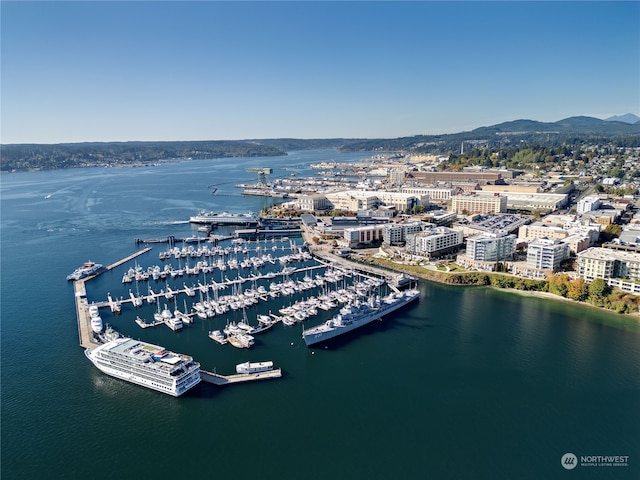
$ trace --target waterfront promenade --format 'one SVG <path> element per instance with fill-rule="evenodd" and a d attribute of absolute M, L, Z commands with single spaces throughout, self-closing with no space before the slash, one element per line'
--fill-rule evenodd
<path fill-rule="evenodd" d="M 314 244 L 312 240 L 314 234 L 307 226 L 302 225 L 302 237 L 308 246 L 309 252 L 313 255 L 316 260 L 325 265 L 338 265 L 361 272 L 365 272 L 386 280 L 391 288 L 396 288 L 394 286 L 399 275 L 399 272 L 393 272 L 389 270 L 371 265 L 367 265 L 357 262 L 331 252 L 334 248 L 328 244 Z"/>

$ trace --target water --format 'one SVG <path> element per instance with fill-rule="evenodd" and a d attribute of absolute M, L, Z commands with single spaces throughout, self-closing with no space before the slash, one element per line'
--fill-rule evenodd
<path fill-rule="evenodd" d="M 153 306 L 137 312 L 127 305 L 119 318 L 105 311 L 102 318 L 123 333 L 192 355 L 207 369 L 229 374 L 240 361 L 272 360 L 285 371 L 283 379 L 223 387 L 202 384 L 178 400 L 105 376 L 86 360 L 78 341 L 72 285 L 64 277 L 88 258 L 106 265 L 135 251 L 134 239 L 196 234 L 186 220 L 199 210 L 258 211 L 266 205 L 263 198 L 239 196 L 233 184 L 254 179 L 243 170 L 251 166 L 272 166 L 275 176 L 308 174 L 307 164 L 324 160 L 357 160 L 364 155 L 317 151 L 294 153 L 287 157 L 197 161 L 128 169 L 97 168 L 3 175 L 1 179 L 2 477 L 7 479 L 60 478 L 138 478 L 142 475 L 181 478 L 430 478 L 559 478 L 574 474 L 584 478 L 638 478 L 640 474 L 640 335 L 624 329 L 620 316 L 588 308 L 481 288 L 455 288 L 422 282 L 420 302 L 329 346 L 309 351 L 300 340 L 300 328 L 279 325 L 257 337 L 257 344 L 250 352 L 219 345 L 207 338 L 207 331 L 222 320 L 198 320 L 177 334 L 164 327 L 142 330 L 132 321 L 139 312 L 150 320 Z M 581 455 L 629 455 L 629 467 L 579 467 L 570 474 L 559 463 L 566 451 Z M 121 285 L 122 267 L 88 284 L 88 297 L 103 300 L 107 291 L 124 297 L 131 286 Z M 164 245 L 154 245 L 154 250 L 138 259 L 141 265 L 160 264 L 156 254 Z M 217 185 L 220 196 L 210 196 L 208 186 Z"/>

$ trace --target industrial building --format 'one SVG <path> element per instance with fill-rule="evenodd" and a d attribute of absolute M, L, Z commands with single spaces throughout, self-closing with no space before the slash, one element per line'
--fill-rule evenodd
<path fill-rule="evenodd" d="M 507 208 L 507 197 L 498 194 L 490 195 L 463 194 L 452 197 L 451 202 L 451 210 L 457 214 L 461 214 L 465 215 L 477 213 L 483 214 L 490 213 L 505 213 Z"/>

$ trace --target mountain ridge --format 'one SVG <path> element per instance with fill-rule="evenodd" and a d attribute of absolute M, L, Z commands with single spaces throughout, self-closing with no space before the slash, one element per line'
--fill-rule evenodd
<path fill-rule="evenodd" d="M 630 113 L 625 113 L 627 114 L 620 115 L 616 115 L 603 119 L 606 121 L 618 121 L 626 123 L 634 124 L 640 122 L 640 117 L 634 114 Z"/>

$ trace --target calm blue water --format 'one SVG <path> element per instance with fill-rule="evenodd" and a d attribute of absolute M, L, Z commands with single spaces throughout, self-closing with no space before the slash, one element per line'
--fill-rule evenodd
<path fill-rule="evenodd" d="M 88 258 L 106 265 L 137 250 L 133 239 L 191 235 L 197 232 L 185 221 L 198 210 L 258 211 L 266 205 L 263 198 L 239 196 L 233 184 L 254 179 L 244 169 L 253 166 L 273 166 L 274 176 L 305 175 L 309 163 L 325 160 L 358 160 L 364 155 L 315 150 L 277 158 L 207 160 L 128 169 L 97 168 L 2 175 L 1 179 L 1 339 L 2 479 L 60 478 L 131 479 L 142 477 L 321 479 L 460 478 L 640 478 L 640 335 L 609 325 L 622 323 L 617 315 L 572 305 L 477 288 L 454 288 L 423 282 L 419 303 L 324 349 L 308 350 L 300 340 L 300 328 L 280 325 L 258 337 L 256 347 L 244 352 L 210 341 L 206 332 L 223 324 L 224 319 L 201 320 L 177 333 L 161 328 L 142 330 L 133 321 L 137 314 L 151 319 L 153 306 L 136 311 L 128 305 L 117 318 L 104 310 L 102 318 L 123 333 L 193 355 L 207 369 L 229 374 L 241 360 L 272 360 L 285 371 L 281 380 L 223 387 L 202 384 L 183 398 L 176 399 L 105 376 L 86 360 L 78 341 L 72 286 L 64 277 Z M 630 455 L 629 467 L 581 467 L 569 472 L 560 467 L 560 457 L 568 451 L 579 455 Z M 108 292 L 125 297 L 130 287 L 120 283 L 125 266 L 88 283 L 88 297 L 102 301 Z M 157 254 L 164 245 L 153 245 L 153 250 L 137 260 L 142 265 L 160 264 Z M 210 196 L 208 186 L 217 184 L 219 196 Z M 288 303 L 283 300 L 261 310 Z"/>

